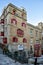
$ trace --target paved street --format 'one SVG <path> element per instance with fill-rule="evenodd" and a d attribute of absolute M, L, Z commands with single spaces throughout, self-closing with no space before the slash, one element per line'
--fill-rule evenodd
<path fill-rule="evenodd" d="M 2 50 L 1 48 L 0 51 L 0 65 L 35 65 L 30 63 L 35 61 L 35 58 L 34 57 L 29 59 L 28 62 L 28 64 L 22 64 L 18 62 L 15 63 L 15 60 L 13 60 L 5 55 L 3 55 Z M 38 64 L 39 63 L 43 62 L 43 56 L 42 56 L 38 58 L 37 59 Z M 43 64 L 39 64 L 39 65 L 43 65 Z"/>
<path fill-rule="evenodd" d="M 43 56 L 37 58 L 37 63 L 39 63 L 39 65 L 43 65 Z M 32 58 L 31 58 L 28 60 L 29 64 L 36 62 L 35 61 L 35 57 L 34 57 Z M 33 63 L 32 65 L 34 65 Z"/>
<path fill-rule="evenodd" d="M 35 64 L 31 64 L 30 61 L 34 61 L 34 58 L 30 58 L 29 61 L 29 63 L 27 64 L 22 64 L 18 62 L 15 63 L 15 60 L 13 60 L 5 55 L 1 54 L 0 55 L 0 65 L 33 65 Z M 41 59 L 43 56 L 41 58 L 40 56 L 40 60 L 38 57 L 38 62 L 42 62 L 41 61 L 43 62 L 43 59 Z M 43 64 L 39 64 L 39 65 L 43 65 Z"/>
<path fill-rule="evenodd" d="M 0 55 L 0 65 L 28 65 L 26 64 L 22 64 L 18 62 L 15 63 L 15 60 L 13 60 L 5 55 L 1 54 Z"/>

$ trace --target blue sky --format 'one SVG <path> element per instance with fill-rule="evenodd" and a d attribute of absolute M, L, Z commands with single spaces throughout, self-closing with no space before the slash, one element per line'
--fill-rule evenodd
<path fill-rule="evenodd" d="M 31 24 L 36 25 L 40 22 L 43 22 L 43 0 L 0 0 L 0 15 L 1 15 L 3 8 L 9 4 L 10 3 L 11 3 L 17 6 L 18 7 L 24 7 L 26 9 L 27 13 L 27 22 Z"/>

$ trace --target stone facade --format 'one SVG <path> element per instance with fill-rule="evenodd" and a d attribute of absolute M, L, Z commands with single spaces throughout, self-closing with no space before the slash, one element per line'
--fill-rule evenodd
<path fill-rule="evenodd" d="M 18 48 L 18 45 L 22 45 L 21 46 L 23 45 L 23 49 L 26 50 L 30 50 L 31 46 L 34 52 L 34 44 L 36 43 L 40 43 L 41 45 L 41 37 L 42 39 L 41 34 L 42 32 L 40 28 L 38 27 L 40 26 L 35 26 L 28 23 L 27 22 L 27 14 L 25 10 L 26 9 L 21 9 L 10 3 L 9 5 L 8 3 L 8 5 L 4 10 L 0 18 L 0 20 L 3 19 L 4 19 L 4 23 L 1 23 L 0 25 L 1 27 L 0 28 L 3 28 L 1 30 L 3 29 L 4 34 L 3 32 L 4 36 L 3 34 L 1 39 L 3 40 L 4 39 L 2 38 L 6 38 L 4 41 L 6 41 L 5 44 L 8 45 L 9 50 L 12 51 L 12 49 L 14 53 L 15 49 L 17 52 Z M 2 40 L 2 44 L 4 44 L 4 43 Z M 2 31 L 0 31 L 0 32 L 1 32 Z"/>

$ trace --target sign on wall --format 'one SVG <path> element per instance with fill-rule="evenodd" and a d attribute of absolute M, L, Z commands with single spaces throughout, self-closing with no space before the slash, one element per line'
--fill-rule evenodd
<path fill-rule="evenodd" d="M 23 45 L 21 44 L 22 45 L 18 45 L 18 50 L 23 50 Z"/>

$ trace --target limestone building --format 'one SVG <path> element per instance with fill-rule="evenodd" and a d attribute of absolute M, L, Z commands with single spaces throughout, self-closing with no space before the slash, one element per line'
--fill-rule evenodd
<path fill-rule="evenodd" d="M 40 43 L 41 44 L 42 37 L 41 34 L 42 32 L 40 28 L 38 27 L 40 26 L 35 26 L 31 24 L 27 23 L 27 14 L 25 10 L 26 9 L 21 8 L 23 9 L 17 7 L 14 5 L 10 3 L 9 5 L 8 3 L 8 6 L 4 8 L 3 12 L 0 18 L 0 43 L 5 45 L 8 46 L 9 50 L 13 52 L 16 51 L 20 50 L 21 49 L 27 51 L 31 50 L 31 46 L 33 51 L 34 51 L 34 44 L 36 43 Z M 20 48 L 19 49 L 19 47 L 20 47 Z"/>
<path fill-rule="evenodd" d="M 4 41 L 1 43 L 4 43 L 8 45 L 8 47 L 10 50 L 10 51 L 14 50 L 12 51 L 18 50 L 18 45 L 22 45 L 21 46 L 23 45 L 23 49 L 27 49 L 28 44 L 26 43 L 28 43 L 27 38 L 27 15 L 25 10 L 23 9 L 21 9 L 10 3 L 9 5 L 8 3 L 8 5 L 4 10 L 1 16 L 1 22 L 0 26 L 1 24 L 3 29 L 2 34 L 3 34 L 2 37 L 3 37 L 2 40 L 4 37 Z"/>

